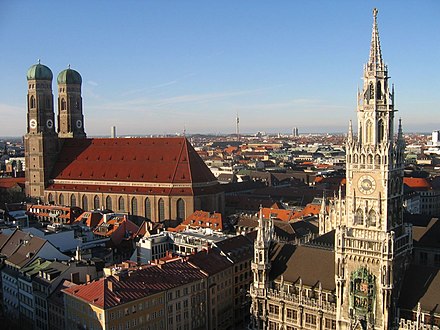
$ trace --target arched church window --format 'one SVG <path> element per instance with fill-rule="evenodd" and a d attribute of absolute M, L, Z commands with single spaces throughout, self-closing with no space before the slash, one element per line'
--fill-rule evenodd
<path fill-rule="evenodd" d="M 83 195 L 82 198 L 82 207 L 84 211 L 88 211 L 88 199 L 86 195 Z"/>
<path fill-rule="evenodd" d="M 380 160 L 380 156 L 379 155 L 375 155 L 375 163 L 376 165 L 380 165 L 381 161 Z"/>
<path fill-rule="evenodd" d="M 96 210 L 100 208 L 100 199 L 98 195 L 95 195 L 94 198 L 94 209 Z"/>
<path fill-rule="evenodd" d="M 121 197 L 119 197 L 118 202 L 118 209 L 121 211 L 125 211 L 125 206 L 124 199 L 121 195 Z"/>
<path fill-rule="evenodd" d="M 112 200 L 111 196 L 107 196 L 106 199 L 106 209 L 111 210 L 112 210 Z"/>
<path fill-rule="evenodd" d="M 72 194 L 70 198 L 70 205 L 71 207 L 75 207 L 76 205 L 76 198 L 74 194 Z"/>
<path fill-rule="evenodd" d="M 378 122 L 378 141 L 379 143 L 383 141 L 384 137 L 384 123 L 382 119 L 381 118 Z"/>
<path fill-rule="evenodd" d="M 381 99 L 382 97 L 382 92 L 381 83 L 379 80 L 377 83 L 377 99 Z"/>
<path fill-rule="evenodd" d="M 359 225 L 363 223 L 363 213 L 362 209 L 358 208 L 354 216 L 354 223 L 355 225 Z"/>
<path fill-rule="evenodd" d="M 373 162 L 373 157 L 370 153 L 367 157 L 368 164 L 372 164 Z"/>
<path fill-rule="evenodd" d="M 131 214 L 136 215 L 137 215 L 137 201 L 136 197 L 133 197 L 131 201 Z"/>
<path fill-rule="evenodd" d="M 52 193 L 49 193 L 48 196 L 48 202 L 51 203 L 53 202 L 53 197 Z"/>
<path fill-rule="evenodd" d="M 145 218 L 150 219 L 151 219 L 151 203 L 149 198 L 148 197 L 145 199 L 144 214 Z"/>
<path fill-rule="evenodd" d="M 30 108 L 35 108 L 36 105 L 35 98 L 33 95 L 30 97 Z"/>
<path fill-rule="evenodd" d="M 369 88 L 369 93 L 370 99 L 374 99 L 374 85 L 371 81 Z"/>
<path fill-rule="evenodd" d="M 58 200 L 59 198 L 59 205 L 63 206 L 64 204 L 64 195 L 62 194 L 60 194 Z"/>
<path fill-rule="evenodd" d="M 377 216 L 375 211 L 374 210 L 370 210 L 370 212 L 368 214 L 367 222 L 367 226 L 375 226 L 376 224 L 376 220 Z"/>
<path fill-rule="evenodd" d="M 184 200 L 180 198 L 177 202 L 177 219 L 181 220 L 185 219 L 185 204 Z"/>
<path fill-rule="evenodd" d="M 373 139 L 373 125 L 371 121 L 372 120 L 368 120 L 366 124 L 366 143 L 372 143 Z"/>
<path fill-rule="evenodd" d="M 165 204 L 163 199 L 161 197 L 158 202 L 159 212 L 159 221 L 164 221 L 165 219 Z"/>
<path fill-rule="evenodd" d="M 64 98 L 62 98 L 61 101 L 61 110 L 66 110 L 66 102 Z"/>

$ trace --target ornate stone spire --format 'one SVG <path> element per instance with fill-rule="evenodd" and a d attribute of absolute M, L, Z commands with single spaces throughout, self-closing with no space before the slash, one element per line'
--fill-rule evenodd
<path fill-rule="evenodd" d="M 368 64 L 368 69 L 375 71 L 384 71 L 385 67 L 383 62 L 380 44 L 379 33 L 377 23 L 377 15 L 378 11 L 375 7 L 373 10 L 373 18 L 374 16 L 373 24 L 371 44 L 369 61 Z"/>
<path fill-rule="evenodd" d="M 402 146 L 406 143 L 405 142 L 404 140 L 402 127 L 401 118 L 399 118 L 398 132 L 397 139 L 397 143 Z"/>
<path fill-rule="evenodd" d="M 353 133 L 352 122 L 350 119 L 349 123 L 349 127 L 348 131 L 347 142 L 350 143 L 353 141 Z"/>

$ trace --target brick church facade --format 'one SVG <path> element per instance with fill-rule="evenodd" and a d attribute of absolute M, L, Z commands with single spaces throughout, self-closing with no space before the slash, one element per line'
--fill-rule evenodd
<path fill-rule="evenodd" d="M 143 216 L 154 221 L 162 221 L 168 219 L 184 219 L 196 210 L 214 211 L 223 212 L 224 195 L 218 182 L 185 137 L 165 138 L 87 138 L 84 127 L 84 120 L 81 91 L 82 78 L 78 72 L 70 68 L 63 71 L 57 76 L 58 98 L 58 113 L 56 126 L 52 86 L 53 74 L 47 66 L 37 63 L 27 71 L 28 90 L 27 101 L 27 133 L 25 137 L 26 177 L 26 195 L 44 202 L 52 202 L 59 205 L 78 206 L 86 210 L 102 208 L 110 209 L 116 212 L 127 212 L 134 215 Z"/>

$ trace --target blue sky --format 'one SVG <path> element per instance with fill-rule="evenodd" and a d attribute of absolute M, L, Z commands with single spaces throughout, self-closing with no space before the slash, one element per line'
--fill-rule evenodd
<path fill-rule="evenodd" d="M 182 132 L 185 126 L 188 133 L 235 133 L 235 115 L 239 112 L 241 132 L 290 132 L 293 127 L 298 127 L 300 132 L 345 132 L 348 120 L 355 118 L 356 90 L 361 81 L 363 66 L 368 59 L 372 22 L 372 9 L 377 6 L 382 51 L 396 90 L 396 105 L 406 131 L 429 131 L 440 128 L 440 1 L 427 1 L 221 1 L 193 0 L 130 1 L 4 1 L 0 2 L 0 38 L 1 46 L 0 67 L 3 77 L 0 81 L 0 136 L 19 136 L 26 132 L 26 70 L 38 60 L 51 68 L 55 76 L 53 86 L 56 92 L 56 75 L 69 65 L 83 76 L 83 102 L 86 132 L 89 136 L 110 134 L 110 126 L 117 125 L 118 134 L 156 134 Z"/>

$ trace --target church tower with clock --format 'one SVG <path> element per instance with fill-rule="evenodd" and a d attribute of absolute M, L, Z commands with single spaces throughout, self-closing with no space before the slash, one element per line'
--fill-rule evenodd
<path fill-rule="evenodd" d="M 58 128 L 59 132 L 58 134 L 60 138 L 85 138 L 86 134 L 84 130 L 84 119 L 82 105 L 81 89 L 82 79 L 81 75 L 76 71 L 70 68 L 70 65 L 69 68 L 60 72 L 57 78 L 58 88 Z"/>
<path fill-rule="evenodd" d="M 377 9 L 373 10 L 374 17 L 370 53 L 368 63 L 364 66 L 363 87 L 358 94 L 357 119 L 357 134 L 353 134 L 353 129 L 350 121 L 346 147 L 346 189 L 345 200 L 340 197 L 332 202 L 327 213 L 323 214 L 325 226 L 320 225 L 321 233 L 335 228 L 335 273 L 337 304 L 337 329 L 391 329 L 395 318 L 395 308 L 399 290 L 399 277 L 403 274 L 411 249 L 411 230 L 403 224 L 403 193 L 404 143 L 400 120 L 396 137 L 394 133 L 394 88 L 389 85 L 388 71 L 382 57 L 377 21 Z"/>
<path fill-rule="evenodd" d="M 26 183 L 26 196 L 43 197 L 44 195 L 45 184 L 49 178 L 50 173 L 57 158 L 58 150 L 58 138 L 55 130 L 52 85 L 53 74 L 47 66 L 38 63 L 29 68 L 27 75 L 28 90 L 27 101 L 27 134 L 25 135 Z"/>

